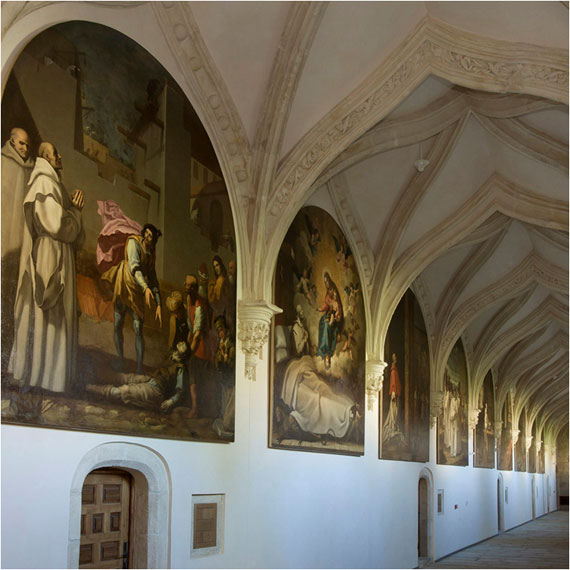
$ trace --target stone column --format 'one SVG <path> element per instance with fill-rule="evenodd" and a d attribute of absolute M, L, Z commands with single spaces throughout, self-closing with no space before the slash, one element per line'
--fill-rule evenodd
<path fill-rule="evenodd" d="M 502 432 L 502 421 L 498 421 L 494 423 L 494 428 L 495 436 L 496 440 L 500 440 Z"/>
<path fill-rule="evenodd" d="M 241 348 L 245 355 L 245 377 L 254 382 L 256 378 L 256 366 L 260 359 L 261 351 L 263 347 L 268 341 L 269 329 L 273 315 L 280 313 L 283 310 L 272 304 L 262 300 L 254 301 L 240 301 L 238 305 L 238 338 L 241 344 Z"/>

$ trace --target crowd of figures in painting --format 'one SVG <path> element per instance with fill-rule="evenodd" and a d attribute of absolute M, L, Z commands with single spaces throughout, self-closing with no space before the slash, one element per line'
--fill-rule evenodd
<path fill-rule="evenodd" d="M 46 30 L 31 41 L 18 58 L 8 80 L 2 101 L 2 336 L 2 421 L 41 426 L 170 438 L 227 441 L 234 438 L 236 291 L 235 237 L 229 200 L 214 151 L 190 104 L 170 75 L 141 47 L 112 29 L 85 22 L 68 22 Z"/>

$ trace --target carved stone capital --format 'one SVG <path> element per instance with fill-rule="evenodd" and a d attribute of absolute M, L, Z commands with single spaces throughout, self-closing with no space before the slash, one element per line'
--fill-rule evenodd
<path fill-rule="evenodd" d="M 527 451 L 529 451 L 532 445 L 533 436 L 527 436 L 525 440 L 525 447 Z"/>
<path fill-rule="evenodd" d="M 431 426 L 435 425 L 437 418 L 441 415 L 443 407 L 444 391 L 440 390 L 430 391 L 430 412 Z"/>
<path fill-rule="evenodd" d="M 540 453 L 543 441 L 542 440 L 538 440 L 537 439 L 536 444 L 537 453 Z"/>
<path fill-rule="evenodd" d="M 260 359 L 260 353 L 263 346 L 267 343 L 270 323 L 273 315 L 282 312 L 281 308 L 261 300 L 260 300 L 258 301 L 240 301 L 238 307 L 238 338 L 241 344 L 241 348 L 245 355 L 245 377 L 252 381 L 255 381 L 255 373 L 257 364 Z"/>
<path fill-rule="evenodd" d="M 517 444 L 519 438 L 520 432 L 520 430 L 518 429 L 513 429 L 511 430 L 511 434 L 513 445 L 513 446 Z"/>
<path fill-rule="evenodd" d="M 366 363 L 366 390 L 368 398 L 368 409 L 372 410 L 373 405 L 378 396 L 378 392 L 382 390 L 383 378 L 383 373 L 388 363 L 377 360 L 368 360 Z"/>
<path fill-rule="evenodd" d="M 502 430 L 502 421 L 498 421 L 494 423 L 494 427 L 495 437 L 496 439 L 500 439 L 501 438 Z"/>
<path fill-rule="evenodd" d="M 471 408 L 469 411 L 468 422 L 469 430 L 474 430 L 478 422 L 479 415 L 481 411 L 479 408 Z"/>

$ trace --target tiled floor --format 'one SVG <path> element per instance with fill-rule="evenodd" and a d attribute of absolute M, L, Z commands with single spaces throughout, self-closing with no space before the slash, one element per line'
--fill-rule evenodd
<path fill-rule="evenodd" d="M 508 531 L 500 535 L 441 559 L 435 563 L 430 564 L 427 568 L 542 568 L 569 568 L 569 511 L 556 511 L 545 516 Z"/>

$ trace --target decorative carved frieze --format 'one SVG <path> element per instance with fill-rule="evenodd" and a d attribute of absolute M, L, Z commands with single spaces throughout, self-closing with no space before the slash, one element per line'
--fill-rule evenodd
<path fill-rule="evenodd" d="M 254 382 L 256 378 L 255 372 L 258 361 L 259 363 L 261 350 L 268 340 L 269 329 L 272 317 L 277 314 L 283 311 L 280 308 L 264 301 L 240 301 L 238 308 L 238 338 L 241 344 L 241 348 L 245 355 L 245 377 Z"/>
<path fill-rule="evenodd" d="M 366 363 L 366 391 L 368 398 L 368 409 L 373 410 L 373 405 L 377 399 L 379 391 L 382 390 L 383 380 L 383 372 L 387 365 L 387 362 L 372 360 L 368 360 Z"/>
<path fill-rule="evenodd" d="M 471 408 L 470 410 L 469 408 L 468 418 L 468 422 L 469 430 L 474 430 L 478 422 L 479 415 L 481 411 L 479 408 Z"/>

